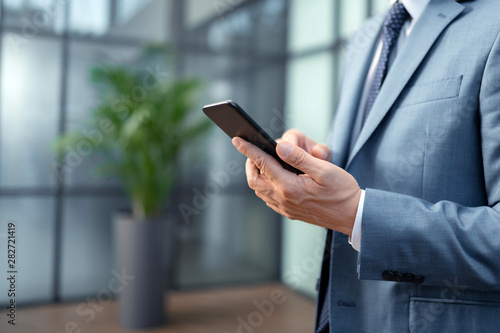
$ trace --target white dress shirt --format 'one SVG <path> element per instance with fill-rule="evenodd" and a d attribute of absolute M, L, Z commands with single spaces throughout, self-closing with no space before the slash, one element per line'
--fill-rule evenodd
<path fill-rule="evenodd" d="M 391 53 L 389 61 L 389 68 L 396 55 L 401 49 L 404 43 L 411 32 L 415 24 L 421 16 L 430 0 L 400 0 L 412 18 L 404 24 L 396 45 L 394 50 Z M 371 85 L 373 81 L 376 69 L 379 61 L 382 48 L 382 42 L 381 37 L 366 79 L 355 125 L 354 126 L 353 135 L 351 141 L 351 151 L 352 149 L 361 129 L 361 124 L 363 115 Z M 363 189 L 362 191 L 353 228 L 352 235 L 349 239 L 349 241 L 353 248 L 359 252 L 361 249 L 361 231 L 362 219 L 365 195 L 365 191 Z M 391 4 L 395 2 L 395 0 L 391 0 Z"/>

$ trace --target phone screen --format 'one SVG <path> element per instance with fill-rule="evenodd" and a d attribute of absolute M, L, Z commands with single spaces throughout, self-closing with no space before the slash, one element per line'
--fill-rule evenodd
<path fill-rule="evenodd" d="M 291 166 L 279 158 L 276 152 L 276 141 L 269 136 L 249 115 L 245 113 L 241 107 L 236 103 L 232 101 L 226 101 L 204 106 L 203 109 L 204 113 L 231 138 L 240 137 L 255 145 L 276 159 L 286 169 L 297 174 L 303 174 L 303 172 Z"/>

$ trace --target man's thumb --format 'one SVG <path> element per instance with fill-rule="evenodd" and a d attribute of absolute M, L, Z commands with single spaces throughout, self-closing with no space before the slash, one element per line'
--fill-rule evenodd
<path fill-rule="evenodd" d="M 292 166 L 312 176 L 320 167 L 317 162 L 322 162 L 321 160 L 314 157 L 299 147 L 287 142 L 282 141 L 278 143 L 277 148 L 277 152 L 280 158 Z"/>

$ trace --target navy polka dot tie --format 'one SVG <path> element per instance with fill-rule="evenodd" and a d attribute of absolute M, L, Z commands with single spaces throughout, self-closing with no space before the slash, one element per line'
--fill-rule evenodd
<path fill-rule="evenodd" d="M 389 56 L 391 51 L 396 43 L 402 27 L 406 20 L 411 17 L 403 5 L 399 2 L 395 2 L 390 11 L 384 23 L 382 38 L 382 49 L 379 62 L 375 74 L 373 82 L 370 89 L 369 94 L 363 116 L 363 124 L 372 107 L 381 87 L 387 73 Z M 329 284 L 327 290 L 322 306 L 317 328 L 316 333 L 329 333 L 330 313 L 330 301 L 331 289 Z"/>
<path fill-rule="evenodd" d="M 316 328 L 316 333 L 328 333 L 329 331 L 330 315 L 330 299 L 331 291 L 330 284 L 328 284 L 327 291 L 324 298 L 322 302 L 323 302 L 321 309 L 320 315 L 318 321 L 317 330 Z M 331 254 L 335 245 L 333 241 L 332 241 L 330 249 L 329 250 Z"/>
<path fill-rule="evenodd" d="M 330 304 L 330 285 L 328 285 L 327 292 L 324 299 L 322 308 L 319 319 L 317 328 L 316 333 L 328 333 L 329 331 L 329 322 L 330 316 L 329 312 Z"/>
<path fill-rule="evenodd" d="M 382 38 L 382 48 L 379 60 L 367 100 L 366 106 L 364 111 L 362 125 L 364 123 L 372 107 L 381 88 L 383 82 L 387 74 L 390 53 L 396 43 L 402 28 L 406 20 L 410 18 L 410 15 L 402 4 L 399 1 L 394 3 L 384 23 Z"/>

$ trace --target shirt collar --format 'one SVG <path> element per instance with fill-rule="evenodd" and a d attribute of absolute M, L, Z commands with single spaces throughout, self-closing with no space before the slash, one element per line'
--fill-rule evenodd
<path fill-rule="evenodd" d="M 430 0 L 400 0 L 403 5 L 404 5 L 408 12 L 411 16 L 413 21 L 418 21 L 418 20 L 424 11 Z"/>

